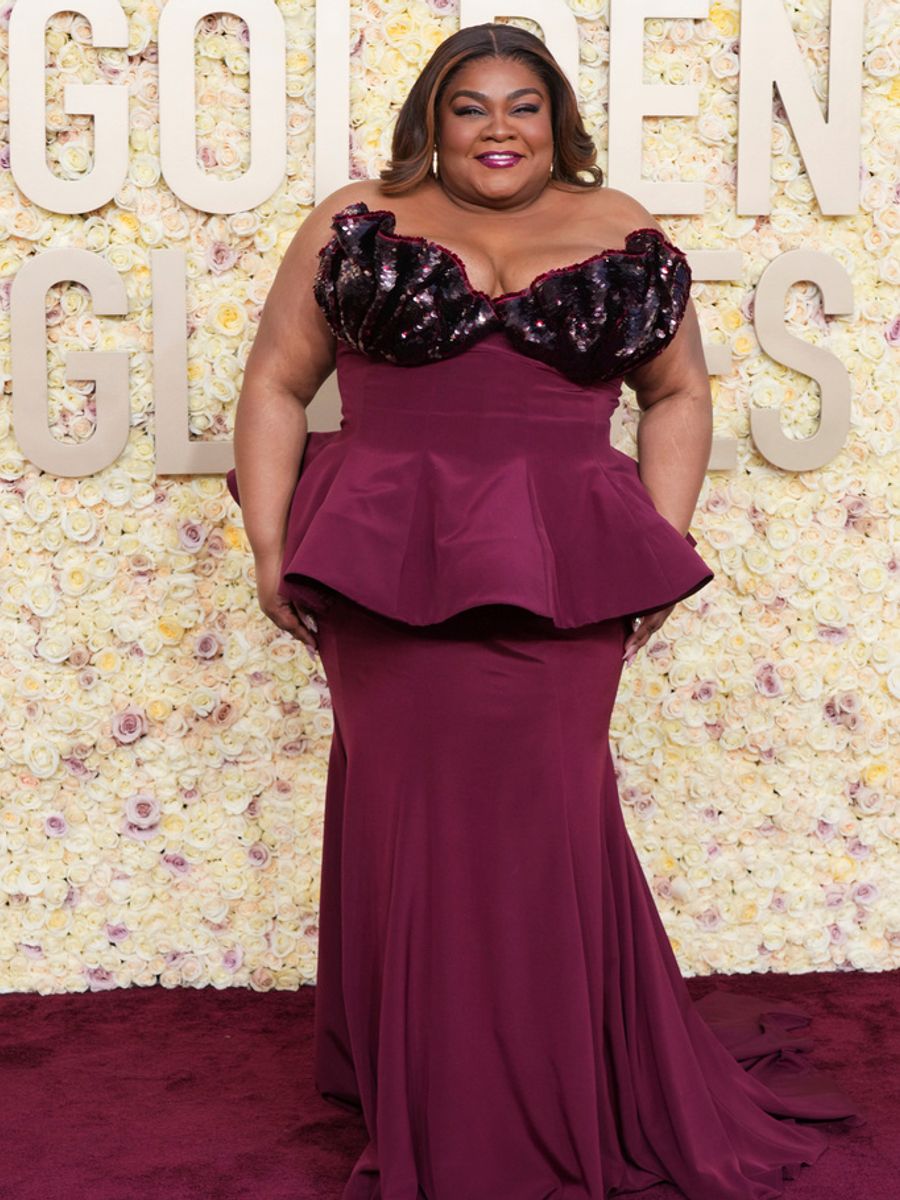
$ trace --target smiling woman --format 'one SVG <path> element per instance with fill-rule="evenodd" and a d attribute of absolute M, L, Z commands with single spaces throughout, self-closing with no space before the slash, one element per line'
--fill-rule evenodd
<path fill-rule="evenodd" d="M 528 82 L 494 98 L 471 87 L 457 87 L 443 100 L 438 100 L 439 128 L 435 140 L 435 174 L 446 182 L 447 167 L 441 175 L 441 157 L 459 156 L 463 161 L 471 160 L 488 169 L 511 169 L 521 163 L 534 174 L 552 175 L 554 142 L 550 116 L 552 109 L 546 89 Z M 528 68 L 511 61 L 500 67 L 514 82 L 516 74 L 524 76 Z M 456 80 L 463 83 L 478 68 L 477 61 L 457 70 Z M 532 97 L 531 103 L 520 102 L 524 96 Z M 466 99 L 476 100 L 478 104 L 465 104 Z"/>
<path fill-rule="evenodd" d="M 496 25 L 465 28 L 440 45 L 415 82 L 397 119 L 390 162 L 380 175 L 385 196 L 410 190 L 435 172 L 432 159 L 435 146 L 446 149 L 467 137 L 463 124 L 468 118 L 470 127 L 478 127 L 488 113 L 509 115 L 515 130 L 532 141 L 537 160 L 533 167 L 542 184 L 549 177 L 578 186 L 592 188 L 602 184 L 602 172 L 596 164 L 596 148 L 584 125 L 573 91 L 550 53 L 541 41 L 512 26 Z M 473 75 L 464 68 L 483 64 L 487 56 L 506 66 L 516 64 L 526 68 L 525 74 L 512 72 L 513 78 L 526 80 L 491 98 L 471 83 Z M 525 146 L 502 146 L 526 158 Z M 463 104 L 466 98 L 478 102 L 474 105 Z M 448 96 L 448 84 L 453 80 L 453 91 Z"/>
<path fill-rule="evenodd" d="M 690 1200 L 773 1200 L 785 1177 L 826 1149 L 825 1133 L 795 1121 L 853 1117 L 853 1104 L 817 1072 L 803 1073 L 795 1052 L 800 1010 L 774 1014 L 765 1065 L 737 1058 L 758 1030 L 718 995 L 704 1010 L 692 1003 L 623 820 L 608 733 L 622 668 L 680 602 L 714 578 L 686 532 L 710 454 L 712 404 L 686 257 L 634 199 L 604 187 L 568 81 L 538 39 L 508 25 L 484 25 L 454 35 L 436 51 L 402 109 L 385 178 L 339 189 L 305 221 L 272 288 L 248 368 L 254 405 L 239 405 L 236 453 L 254 459 L 249 506 L 262 527 L 264 489 L 272 486 L 273 391 L 292 389 L 305 405 L 336 361 L 343 410 L 340 430 L 307 435 L 299 466 L 277 484 L 290 501 L 282 554 L 257 557 L 261 604 L 288 629 L 290 604 L 314 622 L 335 716 L 325 807 L 316 1003 L 316 1086 L 324 1098 L 362 1113 L 370 1136 L 342 1195 L 349 1200 L 601 1200 L 673 1180 Z M 642 410 L 639 465 L 610 445 L 610 422 L 627 378 Z M 777 1069 L 780 1046 L 792 1052 L 788 1073 Z"/>

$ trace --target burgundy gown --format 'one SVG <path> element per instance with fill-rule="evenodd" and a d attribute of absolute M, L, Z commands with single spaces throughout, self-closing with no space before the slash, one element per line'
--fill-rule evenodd
<path fill-rule="evenodd" d="M 362 1113 L 369 1139 L 343 1190 L 342 1200 L 603 1200 L 670 1180 L 691 1200 L 769 1200 L 829 1146 L 821 1121 L 861 1124 L 852 1100 L 808 1060 L 804 1010 L 717 991 L 692 1002 L 622 817 L 608 735 L 630 617 L 689 597 L 714 577 L 694 545 L 658 513 L 632 459 L 610 446 L 609 433 L 624 374 L 668 345 L 685 311 L 692 276 L 685 255 L 654 229 L 637 229 L 618 247 L 540 276 L 526 289 L 494 298 L 472 287 L 459 256 L 431 240 L 394 233 L 394 214 L 355 202 L 334 216 L 332 239 L 322 248 L 314 292 L 336 336 L 342 415 L 339 430 L 308 434 L 289 517 L 281 591 L 318 623 L 320 655 L 332 698 L 334 727 L 326 792 L 315 1029 L 317 1089 L 325 1099 Z"/>

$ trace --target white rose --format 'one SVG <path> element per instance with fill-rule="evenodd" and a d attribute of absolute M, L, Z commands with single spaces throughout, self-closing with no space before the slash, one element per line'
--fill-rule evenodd
<path fill-rule="evenodd" d="M 139 187 L 149 189 L 157 186 L 161 177 L 161 168 L 159 158 L 155 153 L 133 152 L 129 159 L 128 176 Z"/>
<path fill-rule="evenodd" d="M 57 153 L 57 159 L 61 173 L 71 178 L 86 174 L 91 165 L 91 161 L 87 146 L 72 140 L 59 147 Z"/>

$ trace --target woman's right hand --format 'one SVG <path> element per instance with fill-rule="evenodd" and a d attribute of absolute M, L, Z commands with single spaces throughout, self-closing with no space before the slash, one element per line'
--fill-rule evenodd
<path fill-rule="evenodd" d="M 278 588 L 281 581 L 281 555 L 254 556 L 258 597 L 261 609 L 272 622 L 303 642 L 313 653 L 319 653 L 315 633 L 300 618 L 299 611 L 292 602 L 278 592 Z M 307 619 L 315 621 L 311 615 L 307 615 Z"/>

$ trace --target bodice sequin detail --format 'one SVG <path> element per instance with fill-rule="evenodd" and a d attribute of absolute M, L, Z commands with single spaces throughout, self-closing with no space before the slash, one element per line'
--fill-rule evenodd
<path fill-rule="evenodd" d="M 337 593 L 385 616 L 414 625 L 431 625 L 479 605 L 510 604 L 549 618 L 559 630 L 649 612 L 694 594 L 714 577 L 690 534 L 682 535 L 657 509 L 633 459 L 612 445 L 609 432 L 627 371 L 657 354 L 673 337 L 687 302 L 691 275 L 684 256 L 655 229 L 634 230 L 623 246 L 539 275 L 526 288 L 494 297 L 473 287 L 464 263 L 454 252 L 426 238 L 396 235 L 393 214 L 356 202 L 333 216 L 334 235 L 321 250 L 314 292 L 336 337 L 336 372 L 341 401 L 341 428 L 307 433 L 287 520 L 279 592 L 302 610 L 324 616 Z M 240 504 L 234 470 L 227 483 Z"/>
<path fill-rule="evenodd" d="M 542 273 L 526 288 L 494 297 L 472 287 L 462 260 L 454 252 L 427 238 L 395 234 L 395 214 L 387 210 L 372 210 L 361 200 L 342 208 L 332 219 L 333 237 L 321 249 L 313 293 L 335 335 L 363 354 L 401 366 L 417 366 L 458 355 L 491 333 L 502 332 L 519 352 L 545 362 L 573 380 L 586 384 L 620 378 L 657 355 L 676 334 L 690 296 L 691 270 L 685 255 L 654 227 L 639 228 L 626 235 L 624 248 L 604 250 L 582 261 Z"/>

